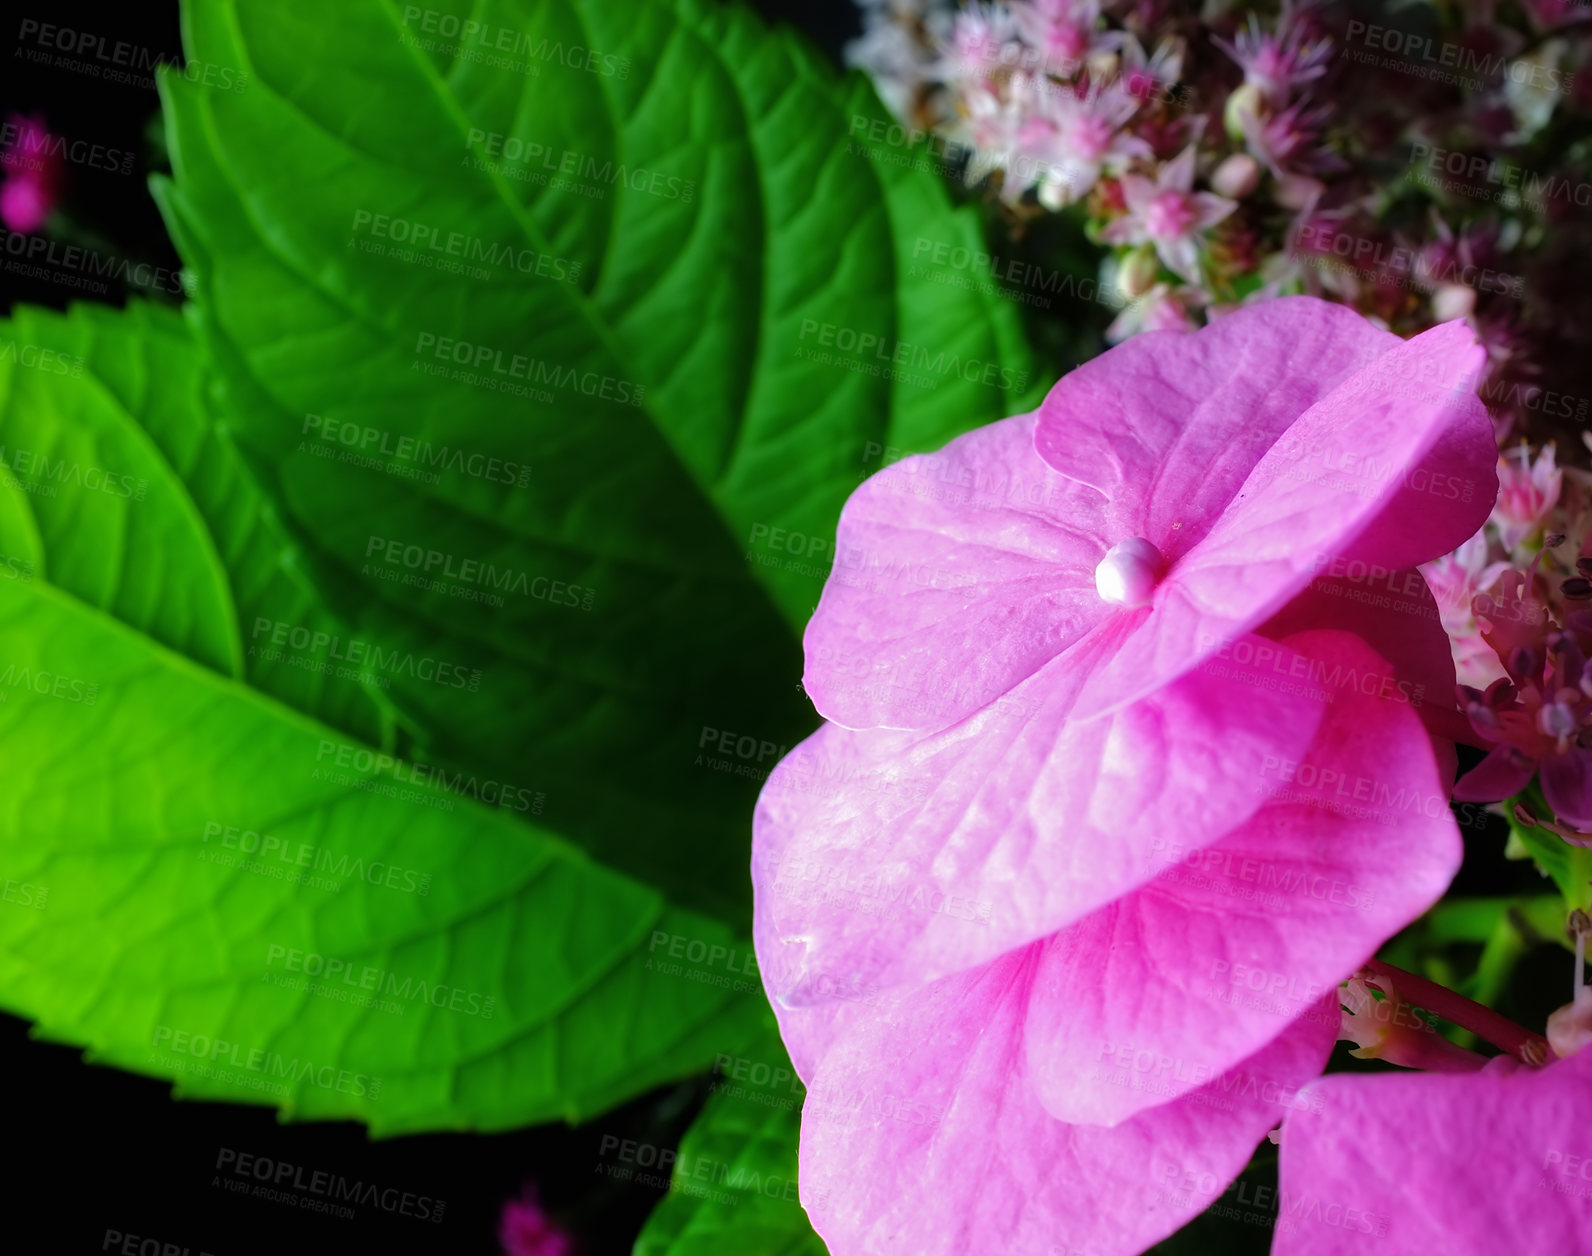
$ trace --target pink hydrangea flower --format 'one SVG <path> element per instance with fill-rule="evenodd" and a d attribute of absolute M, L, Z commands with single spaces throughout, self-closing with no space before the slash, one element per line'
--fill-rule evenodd
<path fill-rule="evenodd" d="M 1496 652 L 1484 639 L 1473 608 L 1476 597 L 1492 587 L 1511 564 L 1501 561 L 1489 562 L 1490 542 L 1485 532 L 1479 532 L 1454 551 L 1420 567 L 1437 603 L 1443 628 L 1449 639 L 1458 683 L 1480 690 L 1505 677 L 1506 672 Z"/>
<path fill-rule="evenodd" d="M 1585 654 L 1586 631 L 1564 631 L 1549 618 L 1547 604 L 1531 590 L 1536 572 L 1506 571 L 1493 595 L 1479 595 L 1474 606 L 1485 638 L 1499 656 L 1508 675 L 1483 691 L 1467 690 L 1466 713 L 1475 732 L 1491 748 L 1486 757 L 1455 784 L 1454 797 L 1460 801 L 1493 802 L 1517 794 L 1537 775 L 1546 801 L 1560 821 L 1583 833 L 1592 832 L 1592 673 Z"/>
<path fill-rule="evenodd" d="M 963 95 L 963 113 L 946 131 L 950 139 L 969 150 L 970 156 L 964 173 L 970 185 L 999 170 L 1006 170 L 1024 147 L 1023 110 L 1017 101 L 1003 97 L 984 85 L 967 88 Z M 1015 202 L 1033 182 L 1009 176 L 1003 182 L 1001 191 L 1004 199 Z"/>
<path fill-rule="evenodd" d="M 1304 1091 L 1307 1100 L 1285 1120 L 1280 1145 L 1280 1202 L 1273 1256 L 1360 1256 L 1368 1251 L 1476 1256 L 1516 1253 L 1592 1256 L 1592 1184 L 1580 1172 L 1592 1155 L 1588 1119 L 1592 1109 L 1592 1053 L 1585 1051 L 1537 1070 L 1501 1055 L 1473 1074 L 1403 1073 L 1369 1076 L 1338 1074 L 1315 1081 Z"/>
<path fill-rule="evenodd" d="M 1174 332 L 1195 331 L 1198 325 L 1192 311 L 1207 299 L 1202 290 L 1186 287 L 1175 288 L 1170 284 L 1158 283 L 1123 308 L 1106 330 L 1107 342 L 1114 345 L 1145 331 Z"/>
<path fill-rule="evenodd" d="M 1012 5 L 1013 16 L 1023 38 L 1034 51 L 1037 69 L 1048 75 L 1069 77 L 1077 72 L 1096 52 L 1117 48 L 1121 41 L 1121 35 L 1100 30 L 1101 0 L 1027 0 Z"/>
<path fill-rule="evenodd" d="M 1169 94 L 1169 89 L 1181 78 L 1186 47 L 1180 37 L 1164 38 L 1157 45 L 1153 55 L 1147 55 L 1141 42 L 1131 34 L 1125 34 L 1120 45 L 1121 58 L 1120 79 L 1130 94 L 1143 101 Z"/>
<path fill-rule="evenodd" d="M 1312 37 L 1299 20 L 1298 7 L 1285 3 L 1274 34 L 1263 31 L 1258 17 L 1251 13 L 1247 27 L 1237 33 L 1235 43 L 1216 37 L 1213 41 L 1244 69 L 1246 83 L 1256 88 L 1267 103 L 1275 107 L 1285 104 L 1294 92 L 1324 75 L 1332 52 L 1331 40 Z"/>
<path fill-rule="evenodd" d="M 1297 104 L 1262 117 L 1247 111 L 1240 112 L 1239 118 L 1247 149 L 1280 179 L 1287 169 L 1319 173 L 1343 170 L 1346 163 L 1319 144 L 1330 115 L 1330 109 Z"/>
<path fill-rule="evenodd" d="M 1413 382 L 1475 379 L 1481 352 L 1457 324 L 1404 343 L 1338 306 L 1297 297 L 1234 312 L 1198 334 L 1141 336 L 1064 378 L 1037 412 L 971 432 L 936 455 L 903 460 L 862 485 L 841 515 L 838 564 L 806 635 L 808 693 L 831 721 L 772 773 L 754 819 L 757 958 L 794 1062 L 809 1087 L 801 1149 L 803 1198 L 820 1233 L 843 1253 L 1088 1250 L 1101 1256 L 1139 1252 L 1207 1206 L 1324 1061 L 1339 1024 L 1330 991 L 1445 888 L 1461 851 L 1446 799 L 1453 758 L 1423 728 L 1409 677 L 1423 671 L 1438 702 L 1453 677 L 1429 595 L 1415 573 L 1409 603 L 1389 612 L 1364 588 L 1448 549 L 1478 528 L 1494 496 L 1491 427 L 1473 394 Z M 1167 1174 L 1198 1163 L 1210 1178 L 1170 1193 Z M 1281 998 L 1243 997 L 1253 971 Z M 1434 475 L 1475 493 L 1431 494 Z"/>
<path fill-rule="evenodd" d="M 4 171 L 4 183 L 0 187 L 0 219 L 10 231 L 33 234 L 43 226 L 58 200 L 63 162 L 53 142 L 54 138 L 40 118 L 12 115 L 7 118 L 3 128 L 5 143 L 0 155 L 0 170 Z"/>
<path fill-rule="evenodd" d="M 974 3 L 958 11 L 952 20 L 949 36 L 939 41 L 941 59 L 936 69 L 938 76 L 950 84 L 983 85 L 1000 70 L 1014 66 L 1017 55 L 1014 45 L 1019 33 L 1016 21 L 1010 10 L 999 4 Z"/>
<path fill-rule="evenodd" d="M 993 701 L 1108 621 L 1122 630 L 1081 703 L 1080 714 L 1097 715 L 1152 692 L 1267 618 L 1310 583 L 1328 559 L 1371 560 L 1385 575 L 1444 554 L 1480 528 L 1496 496 L 1496 448 L 1473 384 L 1481 367 L 1481 353 L 1463 324 L 1447 324 L 1406 342 L 1330 302 L 1294 296 L 1236 310 L 1194 335 L 1142 334 L 1077 369 L 1058 384 L 1037 412 L 969 433 L 932 457 L 904 459 L 867 481 L 850 497 L 839 524 L 840 549 L 874 556 L 878 571 L 840 562 L 806 631 L 806 689 L 823 716 L 846 727 L 941 728 Z M 1102 601 L 1095 578 L 1103 559 L 1132 538 L 1144 538 L 1160 557 L 1152 606 L 1135 609 Z M 935 682 L 910 689 L 888 681 L 895 672 L 925 671 Z M 1014 498 L 1018 491 L 1042 496 L 1038 505 Z"/>
<path fill-rule="evenodd" d="M 1153 180 L 1142 175 L 1125 174 L 1121 181 L 1127 212 L 1107 225 L 1100 235 L 1109 243 L 1130 244 L 1150 242 L 1170 270 L 1192 283 L 1199 283 L 1199 236 L 1237 208 L 1237 203 L 1208 192 L 1193 192 L 1195 148 L 1192 144 L 1171 161 L 1163 164 Z"/>
<path fill-rule="evenodd" d="M 1497 530 L 1500 542 L 1506 552 L 1513 554 L 1525 543 L 1539 539 L 1546 523 L 1559 503 L 1564 473 L 1555 465 L 1555 447 L 1551 442 L 1542 448 L 1534 459 L 1524 442 L 1500 454 L 1499 474 L 1500 488 L 1499 497 L 1489 521 Z"/>
<path fill-rule="evenodd" d="M 499 1225 L 499 1242 L 505 1256 L 571 1256 L 575 1249 L 571 1236 L 552 1220 L 541 1204 L 539 1192 L 534 1185 L 527 1185 L 521 1196 L 504 1202 Z"/>
<path fill-rule="evenodd" d="M 1139 101 L 1117 82 L 1080 93 L 1070 89 L 1044 91 L 1023 127 L 1023 147 L 1041 163 L 1038 187 L 1040 202 L 1053 210 L 1086 196 L 1104 172 L 1118 172 L 1134 160 L 1151 156 L 1149 145 L 1123 128 L 1139 107 Z"/>

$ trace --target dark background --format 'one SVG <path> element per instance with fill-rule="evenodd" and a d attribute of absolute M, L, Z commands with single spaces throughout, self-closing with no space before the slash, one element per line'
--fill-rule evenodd
<path fill-rule="evenodd" d="M 579 1237 L 579 1256 L 626 1253 L 661 1192 L 598 1175 L 604 1133 L 673 1146 L 706 1097 L 705 1079 L 660 1091 L 577 1130 L 555 1126 L 487 1136 L 444 1134 L 372 1142 L 355 1122 L 278 1125 L 273 1108 L 173 1101 L 169 1083 L 92 1065 L 78 1048 L 31 1040 L 27 1021 L 0 1013 L 0 1068 L 10 1099 L 5 1119 L 12 1170 L 4 1177 L 8 1216 L 0 1229 L 0 1251 L 78 1254 L 122 1249 L 109 1230 L 171 1245 L 184 1256 L 252 1256 L 267 1253 L 497 1253 L 496 1229 L 502 1204 L 531 1180 L 539 1183 L 544 1204 Z M 50 238 L 175 275 L 181 265 L 147 187 L 150 173 L 169 170 L 159 123 L 159 99 L 152 90 L 34 64 L 19 53 L 21 22 L 29 18 L 139 46 L 175 64 L 182 64 L 177 0 L 147 0 L 121 8 L 56 0 L 25 0 L 0 18 L 0 115 L 41 114 L 52 133 L 136 155 L 130 174 L 68 166 Z M 218 1155 L 224 1149 L 302 1166 L 305 1180 L 317 1170 L 445 1201 L 444 1220 L 434 1223 L 364 1207 L 349 1221 L 228 1193 L 216 1183 Z M 0 312 L 22 303 L 62 308 L 77 300 L 122 306 L 133 295 L 177 303 L 177 293 L 140 290 L 111 278 L 103 291 L 73 285 L 82 271 L 25 254 L 27 238 L 4 236 L 0 260 Z M 753 5 L 771 19 L 802 27 L 839 63 L 842 45 L 861 29 L 851 0 L 766 0 Z M 44 279 L 22 272 L 23 263 L 50 271 Z"/>

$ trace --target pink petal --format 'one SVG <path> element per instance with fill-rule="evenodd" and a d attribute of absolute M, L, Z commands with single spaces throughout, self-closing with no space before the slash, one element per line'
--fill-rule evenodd
<path fill-rule="evenodd" d="M 1264 620 L 1308 584 L 1323 562 L 1346 553 L 1391 572 L 1453 549 L 1482 525 L 1495 494 L 1495 457 L 1481 461 L 1483 430 L 1490 448 L 1492 428 L 1472 385 L 1486 354 L 1462 323 L 1454 321 L 1394 346 L 1310 408 L 1260 460 L 1205 538 L 1176 562 L 1161 583 L 1151 613 L 1110 663 L 1096 672 L 1077 709 L 1084 719 L 1141 695 L 1190 667 L 1218 644 Z M 1416 475 L 1429 461 L 1440 467 L 1467 467 L 1460 485 Z M 1231 327 L 1243 311 L 1217 322 L 1215 329 Z M 1253 308 L 1265 312 L 1281 302 L 1269 302 Z"/>
<path fill-rule="evenodd" d="M 1174 240 L 1157 240 L 1156 251 L 1165 265 L 1176 274 L 1191 283 L 1197 284 L 1200 278 L 1198 268 L 1199 246 L 1192 236 Z"/>
<path fill-rule="evenodd" d="M 1195 171 L 1195 146 L 1190 144 L 1172 160 L 1168 162 L 1161 168 L 1156 181 L 1159 188 L 1164 189 L 1172 188 L 1186 192 L 1191 190 Z"/>
<path fill-rule="evenodd" d="M 1259 634 L 1278 641 L 1297 631 L 1332 628 L 1354 633 L 1391 665 L 1378 673 L 1344 674 L 1343 679 L 1390 702 L 1414 707 L 1433 736 L 1469 742 L 1476 739 L 1457 703 L 1455 666 L 1448 636 L 1442 627 L 1439 609 L 1425 578 L 1415 569 L 1391 571 L 1334 559 L 1293 599 L 1258 630 Z M 1445 779 L 1452 780 L 1454 767 L 1450 763 Z"/>
<path fill-rule="evenodd" d="M 1359 1256 L 1368 1251 L 1474 1256 L 1592 1256 L 1592 1133 L 1592 1052 L 1583 1052 L 1539 1070 L 1492 1066 L 1471 1074 L 1391 1073 L 1372 1076 L 1334 1075 L 1318 1080 L 1305 1091 L 1311 1102 L 1289 1115 L 1282 1136 L 1280 1156 L 1281 1198 L 1273 1256 Z"/>
<path fill-rule="evenodd" d="M 1338 1022 L 1336 987 L 1393 935 L 1439 900 L 1460 865 L 1462 845 L 1428 735 L 1414 709 L 1359 692 L 1358 685 L 1336 685 L 1326 716 L 1306 754 L 1264 769 L 1282 788 L 1246 824 L 1203 851 L 1176 850 L 1166 875 L 1056 935 L 1045 947 L 1029 1016 L 1030 1067 L 1048 1110 L 1060 1120 L 1111 1125 L 1196 1088 L 1256 1052 L 1296 1018 L 1311 1020 L 1335 1035 Z M 1304 633 L 1283 643 L 1321 666 L 1313 675 L 1387 674 L 1387 666 L 1360 640 L 1344 632 Z M 1102 1086 L 1090 1080 L 1106 1044 L 1125 1046 L 1177 1067 L 1156 1069 L 1141 1088 Z"/>
<path fill-rule="evenodd" d="M 1044 1256 L 1060 1251 L 1103 1256 L 1135 1256 L 1207 1207 L 1243 1167 L 1260 1138 L 1299 1100 L 1299 1087 L 1319 1072 L 1330 1050 L 1333 1030 L 1304 1024 L 1283 1034 L 1272 1045 L 1205 1089 L 1111 1129 L 1064 1124 L 1047 1115 L 1028 1079 L 1024 1038 L 1037 970 L 1037 946 L 921 989 L 854 1006 L 810 1078 L 800 1148 L 800 1199 L 832 1251 L 850 1256 L 964 1256 L 968 1253 Z"/>
<path fill-rule="evenodd" d="M 1194 334 L 1142 334 L 1074 370 L 1055 385 L 1041 406 L 1034 446 L 1048 465 L 1102 495 L 1097 526 L 1106 547 L 1133 536 L 1146 537 L 1174 564 L 1209 532 L 1269 448 L 1307 410 L 1366 363 L 1400 343 L 1342 305 L 1292 296 L 1241 309 Z"/>
<path fill-rule="evenodd" d="M 1512 745 L 1500 744 L 1489 751 L 1479 764 L 1459 778 L 1453 790 L 1453 797 L 1460 802 L 1497 802 L 1518 793 L 1528 785 L 1537 768 L 1536 763 Z"/>
<path fill-rule="evenodd" d="M 1102 538 L 1098 495 L 1054 472 L 1033 451 L 1033 415 L 1002 421 L 960 437 L 938 453 L 903 459 L 868 479 L 848 500 L 839 522 L 835 564 L 805 635 L 805 688 L 822 715 L 846 727 L 939 728 L 972 713 L 1031 675 L 1108 616 L 1095 588 L 1093 571 L 1109 546 Z"/>
<path fill-rule="evenodd" d="M 1086 669 L 1121 637 L 1107 627 L 1018 686 L 1004 700 L 941 732 L 930 735 L 823 728 L 782 762 L 765 785 L 754 819 L 754 883 L 760 923 L 759 960 L 771 998 L 793 1007 L 822 1002 L 836 974 L 871 987 L 920 982 L 989 960 L 1067 925 L 1166 871 L 1172 850 L 1198 851 L 1247 820 L 1282 782 L 1267 766 L 1300 759 L 1320 719 L 1326 696 L 1313 688 L 1271 689 L 1272 667 L 1290 670 L 1293 656 L 1286 648 L 1255 638 L 1250 663 L 1227 662 L 1220 673 L 1198 671 L 1108 718 L 1083 724 L 1068 717 Z"/>
<path fill-rule="evenodd" d="M 1144 210 L 1153 199 L 1159 190 L 1155 183 L 1141 175 L 1124 174 L 1120 180 L 1125 205 L 1129 212 L 1128 218 L 1135 219 L 1141 217 Z"/>
<path fill-rule="evenodd" d="M 1195 193 L 1193 199 L 1196 209 L 1194 230 L 1203 230 L 1220 222 L 1231 214 L 1238 206 L 1238 202 L 1210 193 Z"/>

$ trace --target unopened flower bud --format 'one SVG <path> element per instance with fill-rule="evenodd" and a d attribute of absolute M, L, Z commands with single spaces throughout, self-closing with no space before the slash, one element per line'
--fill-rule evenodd
<path fill-rule="evenodd" d="M 1211 185 L 1218 194 L 1229 199 L 1241 199 L 1250 195 L 1258 185 L 1261 174 L 1260 164 L 1248 154 L 1239 153 L 1231 155 L 1221 162 L 1211 176 Z"/>
<path fill-rule="evenodd" d="M 1097 79 L 1102 82 L 1109 82 L 1117 75 L 1119 59 L 1115 52 L 1108 50 L 1098 50 L 1090 54 L 1086 60 L 1087 71 L 1091 79 Z"/>
<path fill-rule="evenodd" d="M 1229 136 L 1236 142 L 1242 141 L 1244 137 L 1243 119 L 1246 115 L 1252 118 L 1261 117 L 1264 101 L 1264 94 L 1258 85 L 1246 82 L 1233 91 L 1228 97 L 1224 110 L 1224 125 Z"/>
<path fill-rule="evenodd" d="M 1159 262 L 1152 247 L 1141 246 L 1124 254 L 1118 262 L 1116 277 L 1117 287 L 1123 296 L 1131 300 L 1136 299 L 1148 292 L 1155 283 L 1159 272 Z"/>
<path fill-rule="evenodd" d="M 1439 323 L 1466 317 L 1473 312 L 1476 302 L 1476 291 L 1464 284 L 1446 284 L 1439 287 L 1431 296 L 1431 307 L 1434 320 Z"/>

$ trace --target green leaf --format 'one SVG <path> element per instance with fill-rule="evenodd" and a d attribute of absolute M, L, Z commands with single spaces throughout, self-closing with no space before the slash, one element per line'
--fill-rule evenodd
<path fill-rule="evenodd" d="M 717 0 L 488 0 L 415 9 L 385 0 L 192 0 L 183 10 L 189 59 L 243 71 L 247 89 L 227 93 L 170 73 L 163 80 L 175 179 L 156 188 L 197 286 L 202 330 L 249 452 L 271 484 L 335 607 L 363 638 L 456 661 L 484 676 L 469 694 L 395 678 L 392 696 L 426 733 L 422 753 L 460 769 L 531 775 L 547 792 L 547 818 L 597 857 L 745 930 L 748 926 L 747 821 L 760 777 L 814 722 L 798 691 L 798 636 L 829 571 L 834 523 L 848 491 L 884 461 L 1033 405 L 1041 385 L 1013 309 L 974 268 L 961 288 L 912 261 L 943 246 L 974 257 L 985 248 L 975 215 L 955 209 L 921 152 L 892 144 L 888 117 L 861 78 L 842 80 L 802 43 Z M 512 483 L 445 462 L 430 483 L 420 449 L 516 467 Z M 502 605 L 474 600 L 502 584 Z M 404 584 L 418 571 L 445 587 Z"/>
<path fill-rule="evenodd" d="M 1521 795 L 1509 800 L 1505 806 L 1505 814 L 1513 843 L 1518 843 L 1545 875 L 1552 879 L 1562 895 L 1567 909 L 1592 909 L 1592 850 L 1572 845 L 1555 833 L 1534 825 L 1522 824 L 1515 814 L 1515 803 L 1524 803 L 1535 816 L 1553 816 L 1552 808 L 1548 806 L 1537 784 L 1533 782 Z"/>
<path fill-rule="evenodd" d="M 29 311 L 0 326 L 0 421 L 8 470 L 0 479 L 0 737 L 8 772 L 0 820 L 0 988 L 6 1009 L 35 1019 L 40 1036 L 87 1046 L 94 1060 L 175 1080 L 182 1096 L 277 1103 L 288 1118 L 358 1117 L 382 1134 L 441 1127 L 492 1129 L 588 1114 L 695 1069 L 767 1014 L 754 972 L 724 925 L 671 905 L 655 890 L 597 865 L 534 815 L 471 800 L 497 792 L 483 783 L 441 778 L 359 737 L 361 728 L 394 729 L 386 698 L 374 681 L 324 684 L 247 652 L 247 630 L 259 606 L 333 632 L 343 628 L 309 595 L 294 555 L 207 404 L 204 372 L 181 320 L 138 305 L 123 313 L 79 307 L 68 319 Z"/>
<path fill-rule="evenodd" d="M 679 1146 L 669 1195 L 652 1214 L 637 1241 L 633 1256 L 823 1256 L 828 1249 L 813 1231 L 796 1196 L 797 1152 L 803 1091 L 776 1032 L 771 1028 L 742 1055 L 720 1055 L 711 1097 Z"/>

